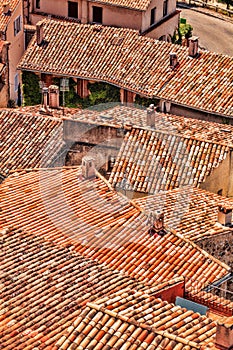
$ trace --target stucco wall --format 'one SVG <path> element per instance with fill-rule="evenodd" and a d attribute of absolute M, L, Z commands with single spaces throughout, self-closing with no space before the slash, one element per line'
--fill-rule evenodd
<path fill-rule="evenodd" d="M 180 16 L 178 12 L 176 15 L 169 19 L 165 22 L 160 25 L 146 34 L 145 36 L 150 37 L 155 39 L 159 39 L 160 37 L 164 36 L 166 37 L 166 41 L 171 41 L 171 36 L 173 36 L 174 32 L 178 27 L 179 18 Z"/>
<path fill-rule="evenodd" d="M 12 14 L 11 20 L 9 24 L 8 25 L 6 35 L 6 40 L 10 42 L 11 44 L 9 48 L 9 71 L 10 93 L 10 98 L 16 100 L 17 98 L 17 91 L 15 91 L 15 75 L 20 72 L 18 72 L 16 68 L 21 58 L 24 51 L 24 41 L 23 22 L 23 18 L 22 5 L 20 2 L 16 9 Z M 16 18 L 21 15 L 21 30 L 15 37 L 14 32 L 14 22 Z"/>
<path fill-rule="evenodd" d="M 156 22 L 160 21 L 163 17 L 163 1 L 159 0 L 152 0 L 146 12 L 143 12 L 142 19 L 142 31 L 146 30 L 150 25 L 151 9 L 155 7 L 156 7 L 156 13 L 155 20 Z M 168 15 L 176 10 L 176 1 L 174 0 L 168 0 Z"/>
<path fill-rule="evenodd" d="M 40 2 L 40 9 L 37 9 L 36 6 L 36 0 L 32 0 L 34 1 L 34 10 L 37 11 L 60 16 L 68 16 L 68 0 L 48 0 L 50 1 L 42 0 Z M 79 14 L 81 9 L 79 5 L 78 4 L 78 12 Z M 73 0 L 71 1 L 79 3 L 78 0 Z"/>
<path fill-rule="evenodd" d="M 102 4 L 94 3 L 89 3 L 89 22 L 93 22 L 93 12 L 92 7 L 95 6 L 101 6 L 103 9 L 103 23 L 104 25 L 108 25 L 120 27 L 127 27 L 133 29 L 139 30 L 141 27 L 142 15 L 140 11 L 136 11 L 123 8 L 114 6 L 107 6 Z"/>
<path fill-rule="evenodd" d="M 224 116 L 212 114 L 210 113 L 204 112 L 183 106 L 177 105 L 174 103 L 172 103 L 171 106 L 170 113 L 172 114 L 179 115 L 187 117 L 205 120 L 213 122 L 216 122 L 224 124 L 229 124 L 233 125 L 233 118 L 229 118 Z"/>
<path fill-rule="evenodd" d="M 225 160 L 222 161 L 218 167 L 213 170 L 211 174 L 207 177 L 205 182 L 203 182 L 200 186 L 200 188 L 217 194 L 219 192 L 218 191 L 222 190 L 222 195 L 228 197 L 233 197 L 233 171 L 232 156 L 232 152 L 229 152 Z"/>

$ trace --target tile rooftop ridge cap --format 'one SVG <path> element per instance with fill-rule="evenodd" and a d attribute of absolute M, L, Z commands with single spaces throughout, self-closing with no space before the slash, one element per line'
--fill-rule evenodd
<path fill-rule="evenodd" d="M 151 131 L 157 133 L 169 135 L 178 137 L 190 140 L 190 139 L 193 140 L 199 141 L 211 144 L 215 144 L 227 147 L 228 149 L 233 148 L 233 140 L 231 145 L 230 145 L 225 141 L 220 142 L 222 141 L 206 140 L 203 135 L 203 137 L 196 137 L 192 135 L 191 136 L 183 134 L 182 131 L 173 132 L 173 131 L 159 129 L 148 126 L 146 126 L 132 125 L 132 127 L 130 131 L 132 131 L 135 129 L 143 130 L 147 131 Z"/>
<path fill-rule="evenodd" d="M 50 171 L 67 170 L 75 170 L 81 169 L 81 165 L 78 165 L 74 166 L 62 166 L 54 167 L 36 168 L 22 168 L 9 170 L 9 174 L 13 175 L 12 176 L 16 173 L 26 173 L 33 172 L 46 171 Z"/>
<path fill-rule="evenodd" d="M 0 118 L 2 112 L 18 114 L 18 115 L 31 116 L 36 117 L 40 117 L 43 119 L 47 119 L 59 121 L 61 122 L 62 119 L 56 116 L 52 115 L 40 114 L 39 111 L 24 111 L 23 108 L 25 107 L 21 107 L 19 108 L 0 108 Z"/>
<path fill-rule="evenodd" d="M 176 236 L 180 238 L 180 239 L 193 246 L 193 248 L 194 248 L 200 252 L 206 257 L 212 260 L 219 265 L 220 265 L 229 272 L 231 271 L 231 267 L 216 258 L 203 249 L 198 246 L 195 242 L 190 240 L 182 235 L 181 233 L 177 232 L 173 229 L 170 229 L 169 231 Z"/>
<path fill-rule="evenodd" d="M 201 349 L 201 345 L 200 345 L 193 341 L 186 340 L 186 339 L 179 336 L 175 336 L 175 335 L 166 331 L 163 331 L 156 328 L 152 326 L 147 325 L 143 323 L 140 323 L 133 319 L 115 312 L 116 311 L 109 310 L 101 306 L 94 303 L 88 302 L 87 302 L 86 306 L 99 312 L 99 311 L 117 319 L 119 319 L 129 324 L 135 325 L 135 326 L 154 333 L 168 338 L 174 341 L 180 342 L 181 343 L 185 345 L 189 345 L 194 348 L 199 349 Z"/>

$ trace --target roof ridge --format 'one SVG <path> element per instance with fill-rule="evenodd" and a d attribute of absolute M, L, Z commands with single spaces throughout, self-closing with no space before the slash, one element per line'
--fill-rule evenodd
<path fill-rule="evenodd" d="M 197 349 L 201 349 L 201 345 L 200 345 L 195 342 L 187 340 L 186 339 L 179 336 L 175 336 L 175 335 L 166 331 L 163 331 L 153 327 L 147 325 L 143 323 L 140 323 L 133 319 L 122 315 L 111 310 L 109 310 L 105 308 L 94 303 L 88 302 L 86 306 L 109 315 L 110 316 L 119 319 L 123 321 L 144 329 L 163 336 L 168 338 L 174 341 L 177 341 L 185 345 L 189 345 Z"/>

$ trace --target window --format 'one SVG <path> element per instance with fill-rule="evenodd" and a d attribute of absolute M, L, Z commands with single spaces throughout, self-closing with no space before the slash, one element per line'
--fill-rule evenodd
<path fill-rule="evenodd" d="M 155 7 L 151 9 L 151 14 L 150 25 L 153 25 L 156 21 L 156 7 Z"/>
<path fill-rule="evenodd" d="M 36 0 L 36 8 L 39 9 L 40 9 L 40 0 Z"/>
<path fill-rule="evenodd" d="M 15 19 L 14 24 L 14 35 L 16 36 L 21 30 L 21 16 L 19 16 Z"/>
<path fill-rule="evenodd" d="M 101 23 L 102 25 L 102 7 L 93 6 L 93 22 L 97 23 Z"/>
<path fill-rule="evenodd" d="M 78 4 L 77 2 L 69 1 L 68 2 L 68 17 L 77 18 L 78 18 Z"/>
<path fill-rule="evenodd" d="M 166 16 L 168 13 L 168 0 L 165 0 L 163 4 L 163 16 Z"/>
<path fill-rule="evenodd" d="M 19 76 L 18 73 L 17 73 L 14 78 L 14 88 L 15 92 L 18 91 L 19 80 Z"/>

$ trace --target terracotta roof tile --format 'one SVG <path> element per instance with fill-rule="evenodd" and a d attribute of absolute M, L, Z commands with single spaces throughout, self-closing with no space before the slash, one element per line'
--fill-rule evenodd
<path fill-rule="evenodd" d="M 153 293 L 135 292 L 136 291 L 123 292 L 119 291 L 110 297 L 105 298 L 105 302 L 96 300 L 94 304 L 88 303 L 80 318 L 68 329 L 65 335 L 57 342 L 56 347 L 59 349 L 77 349 L 85 347 L 99 349 L 107 349 L 108 345 L 112 349 L 153 349 L 152 345 L 155 345 L 154 349 L 185 349 L 187 344 L 190 348 L 203 349 L 215 349 L 214 344 L 216 325 L 213 321 L 204 316 L 195 313 L 153 297 Z"/>
<path fill-rule="evenodd" d="M 201 52 L 198 58 L 193 59 L 188 56 L 187 49 L 181 46 L 159 41 L 139 35 L 137 31 L 127 29 L 79 24 L 50 20 L 44 20 L 44 27 L 46 45 L 37 46 L 35 35 L 19 64 L 20 69 L 59 75 L 73 76 L 87 79 L 107 82 L 148 97 L 164 98 L 176 103 L 206 111 L 223 115 L 233 116 L 232 101 L 233 94 L 231 82 L 232 76 L 232 57 L 209 52 Z M 170 52 L 177 52 L 179 64 L 175 70 L 170 69 Z M 123 39 L 120 45 L 114 45 L 114 40 L 117 36 Z M 58 53 L 54 60 L 54 52 Z"/>
<path fill-rule="evenodd" d="M 233 126 L 229 125 L 225 125 L 217 123 L 174 115 L 166 113 L 156 112 L 155 115 L 155 128 L 150 128 L 156 130 L 191 138 L 189 145 L 190 148 L 193 139 L 201 140 L 228 146 L 233 148 Z M 147 125 L 147 113 L 146 108 L 136 105 L 132 107 L 129 107 L 125 105 L 114 103 L 105 103 L 105 109 L 101 111 L 101 112 L 89 109 L 80 110 L 76 112 L 69 109 L 65 113 L 64 120 L 69 119 L 75 120 L 79 122 L 84 122 L 103 125 L 109 125 L 118 128 L 126 127 L 128 130 L 134 126 L 150 129 Z M 30 113 L 32 107 L 27 107 Z M 39 109 L 33 107 L 34 111 Z"/>
<path fill-rule="evenodd" d="M 159 193 L 152 196 L 148 196 L 144 198 L 134 200 L 134 203 L 143 209 L 147 213 L 151 212 L 162 211 L 164 212 L 164 221 L 166 226 L 172 228 L 190 240 L 197 241 L 206 237 L 222 233 L 227 232 L 231 229 L 218 223 L 218 209 L 219 205 L 223 205 L 229 208 L 233 208 L 233 200 L 207 191 L 196 188 L 190 186 L 186 188 L 176 189 L 169 191 Z"/>
<path fill-rule="evenodd" d="M 141 128 L 132 128 L 132 130 L 126 134 L 124 141 L 119 152 L 109 180 L 112 186 L 125 190 L 153 194 L 162 190 L 167 190 L 188 185 L 192 185 L 197 186 L 206 179 L 213 169 L 219 165 L 225 158 L 229 150 L 227 146 L 188 137 L 164 131 L 154 130 L 149 130 Z"/>
<path fill-rule="evenodd" d="M 7 3 L 6 2 L 5 0 L 0 0 L 0 31 L 4 32 L 5 31 L 8 24 L 12 18 L 11 14 L 7 15 L 6 16 L 3 12 L 3 4 Z M 8 0 L 7 2 L 9 3 L 10 13 L 13 13 L 20 2 L 20 0 Z"/>
<path fill-rule="evenodd" d="M 0 300 L 1 304 L 0 317 L 0 348 L 5 350 L 18 349 L 31 350 L 37 347 L 48 350 L 65 332 L 77 318 L 80 313 L 80 309 L 84 307 L 87 302 L 98 297 L 106 296 L 121 289 L 125 291 L 145 287 L 137 281 L 115 271 L 110 270 L 66 248 L 47 241 L 39 235 L 30 234 L 21 230 L 8 230 L 0 230 L 1 262 L 1 270 L 0 277 L 1 289 Z"/>
<path fill-rule="evenodd" d="M 64 144 L 63 141 L 63 135 L 62 122 L 58 119 L 39 115 L 35 115 L 27 113 L 23 113 L 13 110 L 0 110 L 1 135 L 0 162 L 1 173 L 4 175 L 8 174 L 10 170 L 14 170 L 20 168 L 35 168 L 48 166 L 54 157 Z"/>
<path fill-rule="evenodd" d="M 150 236 L 149 231 L 152 225 L 147 216 L 131 204 L 127 199 L 111 189 L 105 181 L 100 177 L 94 180 L 81 180 L 78 169 L 51 170 L 45 171 L 36 171 L 29 173 L 19 173 L 6 179 L 0 187 L 1 207 L 1 222 L 7 226 L 12 225 L 42 236 L 53 241 L 75 250 L 112 268 L 125 272 L 131 276 L 151 284 L 168 280 L 176 276 L 186 276 L 188 288 L 193 284 L 201 288 L 227 275 L 229 271 L 229 267 L 211 256 L 193 243 L 188 241 L 180 234 L 168 230 L 163 237 L 158 235 Z"/>

